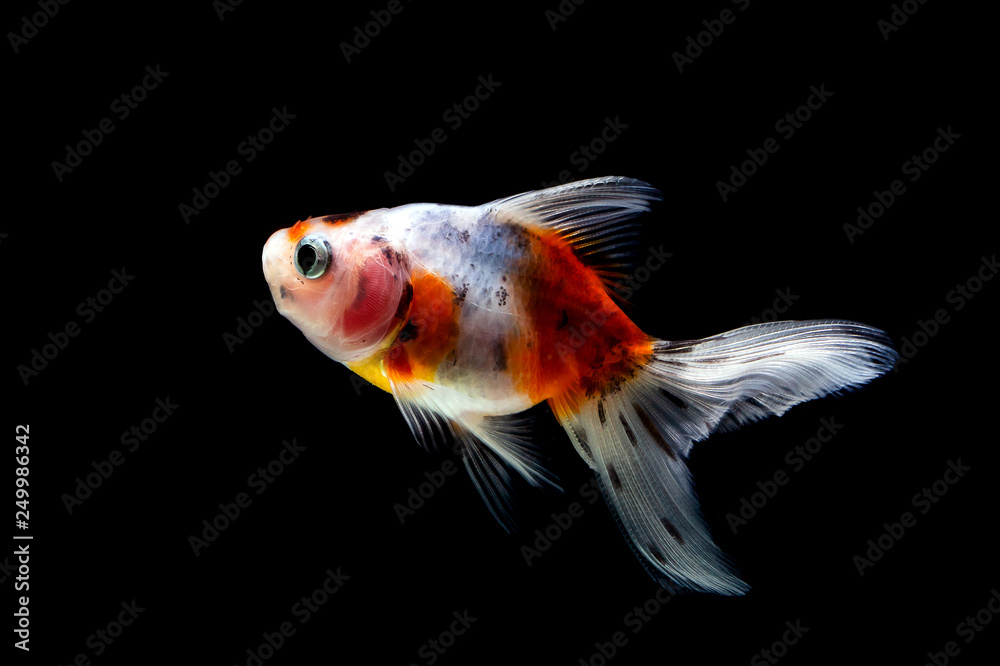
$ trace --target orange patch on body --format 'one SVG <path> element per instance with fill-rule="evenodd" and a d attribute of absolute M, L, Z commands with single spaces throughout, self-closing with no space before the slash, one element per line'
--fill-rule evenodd
<path fill-rule="evenodd" d="M 458 318 L 460 310 L 455 302 L 455 293 L 446 281 L 429 271 L 411 275 L 413 294 L 407 320 L 393 345 L 386 351 L 385 362 L 388 370 L 403 379 L 415 378 L 433 382 L 438 366 L 455 349 L 459 332 Z"/>
<path fill-rule="evenodd" d="M 615 389 L 617 384 L 633 375 L 636 368 L 648 360 L 652 352 L 652 339 L 644 333 L 621 311 L 608 294 L 600 278 L 575 255 L 567 242 L 550 230 L 539 230 L 532 242 L 533 257 L 523 281 L 526 289 L 530 290 L 527 300 L 531 323 L 532 344 L 522 343 L 512 345 L 510 363 L 516 387 L 535 403 L 545 399 L 560 398 L 571 404 L 601 392 Z"/>

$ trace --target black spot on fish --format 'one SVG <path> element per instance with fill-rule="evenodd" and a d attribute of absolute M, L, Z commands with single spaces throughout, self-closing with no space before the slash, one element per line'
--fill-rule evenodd
<path fill-rule="evenodd" d="M 464 283 L 457 293 L 454 299 L 454 304 L 460 307 L 464 304 L 469 288 L 469 283 Z"/>
<path fill-rule="evenodd" d="M 740 362 L 743 364 L 753 363 L 769 358 L 782 356 L 785 354 L 782 352 L 774 352 L 776 353 L 763 354 L 741 360 Z"/>
<path fill-rule="evenodd" d="M 662 564 L 668 564 L 665 558 L 655 545 L 650 544 L 648 547 L 649 552 L 653 558 Z"/>
<path fill-rule="evenodd" d="M 460 242 L 467 243 L 470 237 L 470 234 L 468 230 L 464 230 L 460 232 L 458 237 Z"/>
<path fill-rule="evenodd" d="M 522 225 L 508 222 L 499 222 L 495 228 L 490 238 L 491 242 L 504 244 L 508 246 L 512 246 L 522 250 L 528 249 L 529 243 L 529 232 Z"/>
<path fill-rule="evenodd" d="M 659 390 L 662 396 L 666 398 L 672 403 L 680 409 L 684 410 L 688 407 L 685 402 L 671 392 L 661 387 Z"/>
<path fill-rule="evenodd" d="M 560 330 L 567 326 L 569 322 L 569 316 L 567 310 L 563 309 L 561 318 L 559 323 L 557 326 L 557 330 Z"/>
<path fill-rule="evenodd" d="M 495 294 L 498 300 L 498 304 L 501 306 L 505 306 L 509 293 L 507 291 L 502 285 L 499 290 Z"/>
<path fill-rule="evenodd" d="M 622 486 L 621 481 L 613 464 L 608 465 L 608 474 L 612 485 L 615 490 L 620 490 Z"/>
<path fill-rule="evenodd" d="M 626 420 L 624 413 L 619 412 L 619 419 L 627 437 L 633 446 L 638 446 L 637 438 L 629 425 Z"/>
<path fill-rule="evenodd" d="M 418 327 L 411 318 L 400 332 L 398 337 L 401 342 L 406 342 L 414 340 L 418 337 Z"/>
<path fill-rule="evenodd" d="M 358 216 L 359 212 L 329 215 L 319 218 L 319 220 L 327 224 L 334 224 L 345 221 Z"/>
<path fill-rule="evenodd" d="M 675 346 L 669 345 L 658 346 L 656 352 L 663 354 L 672 354 L 685 353 L 690 351 L 693 349 L 693 345 L 689 344 L 679 344 Z"/>
<path fill-rule="evenodd" d="M 501 278 L 502 281 L 505 282 L 507 281 L 507 277 L 506 275 L 502 275 Z"/>
<path fill-rule="evenodd" d="M 371 243 L 374 244 L 387 240 L 382 236 L 378 235 L 374 235 L 371 239 Z"/>
<path fill-rule="evenodd" d="M 290 295 L 290 294 L 284 285 L 281 285 L 279 290 L 281 299 L 284 299 Z M 293 299 L 294 301 L 294 296 Z"/>
<path fill-rule="evenodd" d="M 647 412 L 637 403 L 632 404 L 640 421 L 654 441 L 670 458 L 676 460 L 676 454 L 670 444 L 665 438 Z"/>
<path fill-rule="evenodd" d="M 408 282 L 402 295 L 395 314 L 395 318 L 400 320 L 406 317 L 413 297 L 413 288 L 412 284 Z"/>
<path fill-rule="evenodd" d="M 494 348 L 495 360 L 494 370 L 498 372 L 506 371 L 508 366 L 508 357 L 504 342 L 500 340 L 496 342 L 495 349 Z"/>
<path fill-rule="evenodd" d="M 606 423 L 606 419 L 603 402 L 599 400 L 597 404 L 597 409 L 600 422 L 603 427 Z"/>
<path fill-rule="evenodd" d="M 709 357 L 700 359 L 701 362 L 710 364 L 723 363 L 729 362 L 732 358 L 732 356 L 725 356 Z"/>
<path fill-rule="evenodd" d="M 684 540 L 683 538 L 673 524 L 666 518 L 660 518 L 661 523 L 671 537 L 677 541 L 681 544 L 684 544 Z"/>

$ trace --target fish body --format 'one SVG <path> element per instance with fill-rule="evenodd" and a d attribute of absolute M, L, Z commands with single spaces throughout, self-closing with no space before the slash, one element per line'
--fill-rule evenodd
<path fill-rule="evenodd" d="M 312 218 L 272 234 L 263 251 L 264 272 L 277 306 L 321 351 L 392 395 L 418 441 L 429 447 L 457 438 L 469 473 L 494 516 L 509 528 L 513 471 L 535 486 L 558 486 L 521 412 L 547 401 L 580 455 L 594 471 L 605 498 L 640 560 L 658 582 L 723 594 L 743 594 L 747 589 L 713 541 L 700 515 L 685 461 L 693 443 L 718 430 L 783 412 L 796 403 L 867 382 L 893 366 L 897 356 L 881 330 L 844 321 L 778 322 L 746 327 L 699 341 L 664 342 L 641 331 L 618 306 L 629 264 L 628 243 L 635 237 L 631 220 L 659 196 L 646 182 L 609 176 L 531 192 L 477 206 L 414 204 L 344 216 Z"/>

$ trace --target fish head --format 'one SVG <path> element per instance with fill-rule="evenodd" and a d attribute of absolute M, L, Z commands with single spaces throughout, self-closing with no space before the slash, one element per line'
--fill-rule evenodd
<path fill-rule="evenodd" d="M 412 292 L 405 257 L 384 237 L 371 231 L 377 227 L 377 210 L 359 215 L 311 218 L 274 233 L 265 244 L 262 255 L 263 270 L 278 312 L 291 321 L 311 342 L 332 359 L 345 363 L 364 361 L 389 344 L 405 322 Z"/>

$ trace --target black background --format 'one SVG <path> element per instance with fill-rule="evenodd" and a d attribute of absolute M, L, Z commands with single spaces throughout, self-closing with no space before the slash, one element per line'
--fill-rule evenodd
<path fill-rule="evenodd" d="M 266 663 L 428 663 L 420 647 L 448 628 L 455 610 L 478 618 L 438 663 L 603 663 L 591 655 L 618 630 L 629 638 L 608 663 L 745 663 L 780 638 L 787 620 L 810 628 L 780 663 L 922 663 L 949 640 L 959 641 L 962 665 L 993 661 L 999 621 L 965 644 L 955 625 L 983 608 L 1000 581 L 995 565 L 995 280 L 959 308 L 947 295 L 996 253 L 995 210 L 986 207 L 989 126 L 973 116 L 996 77 L 981 70 L 983 15 L 928 2 L 885 41 L 876 22 L 893 12 L 889 2 L 848 9 L 829 3 L 687 3 L 675 9 L 589 0 L 553 28 L 545 12 L 559 8 L 555 0 L 535 5 L 407 3 L 348 64 L 340 46 L 386 4 L 243 3 L 220 19 L 211 3 L 69 3 L 16 52 L 9 50 L 7 200 L 0 255 L 9 307 L 4 321 L 9 392 L 4 409 L 12 453 L 14 424 L 31 425 L 31 653 L 15 659 L 66 665 L 83 652 L 95 663 L 247 663 L 247 653 L 288 620 L 297 630 Z M 629 313 L 645 331 L 668 340 L 704 337 L 740 326 L 770 309 L 780 288 L 798 296 L 784 318 L 847 318 L 882 327 L 899 347 L 942 307 L 951 317 L 904 366 L 859 392 L 815 402 L 697 446 L 690 463 L 712 532 L 754 589 L 742 599 L 689 594 L 667 603 L 635 634 L 624 617 L 657 589 L 630 552 L 601 501 L 591 506 L 529 568 L 519 550 L 573 501 L 590 475 L 548 413 L 539 409 L 539 438 L 548 444 L 567 495 L 525 494 L 521 533 L 507 536 L 491 519 L 463 472 L 451 478 L 402 526 L 393 508 L 445 461 L 416 447 L 390 396 L 356 384 L 279 316 L 270 316 L 231 352 L 224 339 L 269 295 L 258 257 L 268 235 L 305 217 L 424 201 L 473 205 L 554 182 L 565 169 L 578 179 L 612 174 L 642 178 L 663 190 L 665 200 L 644 217 L 643 244 L 674 255 L 634 297 Z M 852 561 L 959 457 L 970 470 L 862 577 Z M 725 518 L 831 417 L 844 428 L 734 535 Z M 167 397 L 180 407 L 70 514 L 62 497 L 121 445 L 119 438 Z M 715 185 L 770 136 L 782 147 L 724 203 Z M 237 493 L 249 491 L 254 502 L 196 557 L 189 542 Z M 898 177 L 908 190 L 852 244 L 843 227 Z M 188 225 L 177 209 L 233 158 L 243 169 Z M 383 175 L 439 126 L 449 138 L 393 191 Z M 247 479 L 293 438 L 306 449 L 260 496 L 248 490 Z M 671 58 L 726 7 L 737 17 L 682 73 Z M 290 609 L 338 567 L 351 578 L 303 625 Z M 145 611 L 98 657 L 87 640 L 133 598 Z M 948 127 L 961 137 L 913 184 L 900 168 Z M 116 127 L 60 182 L 52 167 L 106 116 Z M 156 65 L 169 74 L 126 119 L 117 119 L 110 105 Z M 18 370 L 71 320 L 82 329 L 26 386 Z M 250 164 L 237 148 L 284 107 L 295 117 Z M 135 279 L 89 323 L 76 311 L 123 267 Z M 445 110 L 474 92 L 480 75 L 501 83 L 456 130 L 442 119 Z M 774 130 L 820 84 L 833 94 L 790 139 Z M 571 154 L 599 135 L 609 117 L 626 127 L 583 172 Z M 3 26 L 17 32 L 38 6 L 22 1 L 8 6 Z M 12 607 L 13 573 L 0 584 Z"/>

